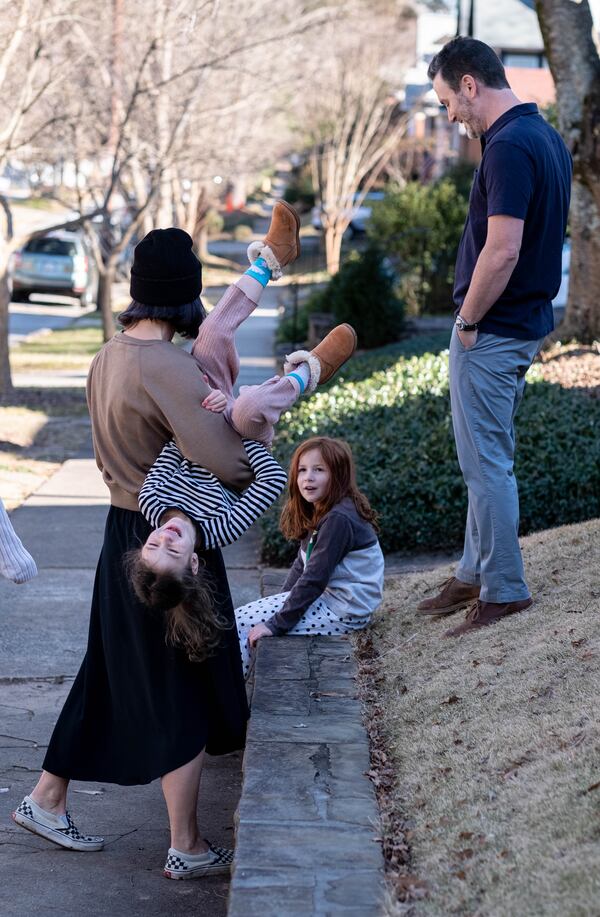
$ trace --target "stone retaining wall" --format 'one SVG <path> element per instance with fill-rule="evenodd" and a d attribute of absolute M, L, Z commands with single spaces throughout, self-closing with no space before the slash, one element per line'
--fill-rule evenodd
<path fill-rule="evenodd" d="M 356 665 L 348 637 L 287 637 L 260 641 L 257 658 L 251 720 L 245 754 L 242 794 L 237 814 L 236 849 L 228 909 L 229 917 L 323 917 L 349 913 L 369 917 L 380 914 L 384 891 L 383 858 L 378 838 L 378 814 L 373 788 L 365 773 L 369 768 L 369 749 L 356 688 Z"/>

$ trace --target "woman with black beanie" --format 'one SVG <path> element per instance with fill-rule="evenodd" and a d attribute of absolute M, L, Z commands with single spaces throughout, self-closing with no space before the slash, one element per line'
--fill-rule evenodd
<path fill-rule="evenodd" d="M 233 626 L 223 629 L 218 649 L 202 662 L 191 662 L 184 651 L 166 641 L 164 616 L 154 614 L 134 596 L 123 566 L 124 555 L 145 542 L 152 528 L 139 511 L 137 496 L 146 474 L 166 442 L 174 439 L 185 458 L 211 471 L 225 485 L 241 492 L 253 478 L 241 439 L 221 414 L 199 408 L 210 391 L 193 356 L 171 343 L 175 332 L 194 338 L 205 314 L 200 300 L 202 267 L 192 251 L 192 240 L 185 232 L 175 228 L 151 231 L 136 247 L 131 279 L 132 304 L 126 311 L 126 328 L 103 346 L 91 364 L 87 390 L 96 460 L 112 497 L 96 574 L 86 655 L 51 737 L 39 782 L 12 815 L 18 824 L 68 849 L 93 851 L 103 849 L 104 839 L 81 834 L 65 807 L 69 779 L 130 785 L 145 784 L 160 777 L 169 815 L 172 841 L 164 871 L 172 879 L 228 872 L 233 853 L 202 841 L 195 815 L 204 750 L 219 755 L 243 748 L 248 711 L 230 593 L 220 549 L 199 551 L 205 578 L 211 585 L 216 615 Z"/>

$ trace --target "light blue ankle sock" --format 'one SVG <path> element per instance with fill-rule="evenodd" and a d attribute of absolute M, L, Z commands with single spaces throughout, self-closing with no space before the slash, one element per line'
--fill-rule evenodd
<path fill-rule="evenodd" d="M 272 272 L 263 258 L 259 257 L 250 267 L 245 273 L 247 275 L 255 279 L 265 288 L 272 276 Z"/>
<path fill-rule="evenodd" d="M 288 373 L 287 372 L 285 377 L 291 380 L 292 378 L 299 385 L 299 393 L 300 395 L 304 394 L 310 380 L 310 368 L 306 362 L 302 362 L 296 366 L 295 370 Z"/>
<path fill-rule="evenodd" d="M 286 374 L 287 378 L 293 377 L 298 383 L 300 387 L 300 394 L 304 393 L 306 386 L 306 384 L 302 378 L 297 372 L 291 372 Z"/>

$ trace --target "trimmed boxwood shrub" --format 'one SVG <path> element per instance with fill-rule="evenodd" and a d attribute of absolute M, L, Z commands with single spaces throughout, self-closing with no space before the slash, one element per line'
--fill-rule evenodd
<path fill-rule="evenodd" d="M 402 332 L 404 316 L 404 304 L 396 294 L 394 274 L 386 257 L 378 247 L 370 245 L 362 252 L 354 251 L 346 258 L 337 274 L 333 276 L 325 286 L 315 290 L 299 309 L 296 321 L 296 340 L 306 339 L 310 314 L 315 312 L 332 313 L 336 323 L 349 322 L 357 332 L 359 347 L 368 348 L 378 347 L 399 339 Z M 281 342 L 291 340 L 293 336 L 293 320 L 288 313 L 281 319 L 276 338 Z"/>
<path fill-rule="evenodd" d="M 373 348 L 398 340 L 401 335 L 404 317 L 404 305 L 397 295 L 395 287 L 395 276 L 384 253 L 373 244 L 361 253 L 354 251 L 346 258 L 337 274 L 333 276 L 321 294 L 321 311 L 333 313 L 338 323 L 349 322 L 356 330 L 360 348 Z"/>
<path fill-rule="evenodd" d="M 300 402 L 282 418 L 273 454 L 286 466 L 294 447 L 303 439 L 318 434 L 342 437 L 349 442 L 356 458 L 359 482 L 381 517 L 381 540 L 384 551 L 438 550 L 458 547 L 463 539 L 467 498 L 456 456 L 448 393 L 448 355 L 442 343 L 448 337 L 415 338 L 353 360 L 331 386 Z M 515 472 L 519 483 L 522 533 L 600 516 L 600 400 L 543 381 L 535 365 L 528 376 L 530 383 L 516 419 L 518 446 Z M 274 508 L 264 518 L 263 559 L 269 563 L 288 563 L 295 547 L 286 544 L 278 532 L 279 507 Z"/>

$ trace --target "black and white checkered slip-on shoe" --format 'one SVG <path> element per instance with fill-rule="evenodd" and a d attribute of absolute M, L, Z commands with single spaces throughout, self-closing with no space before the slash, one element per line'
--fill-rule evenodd
<path fill-rule="evenodd" d="M 65 848 L 77 851 L 98 851 L 104 849 L 104 837 L 82 835 L 74 824 L 68 811 L 63 815 L 56 815 L 40 808 L 29 796 L 25 796 L 21 803 L 12 815 L 13 820 L 20 826 Z"/>
<path fill-rule="evenodd" d="M 168 854 L 164 869 L 164 875 L 171 879 L 189 879 L 212 875 L 229 874 L 234 854 L 233 850 L 213 845 L 208 842 L 209 850 L 205 853 L 195 855 L 181 852 L 174 848 L 169 848 Z"/>

